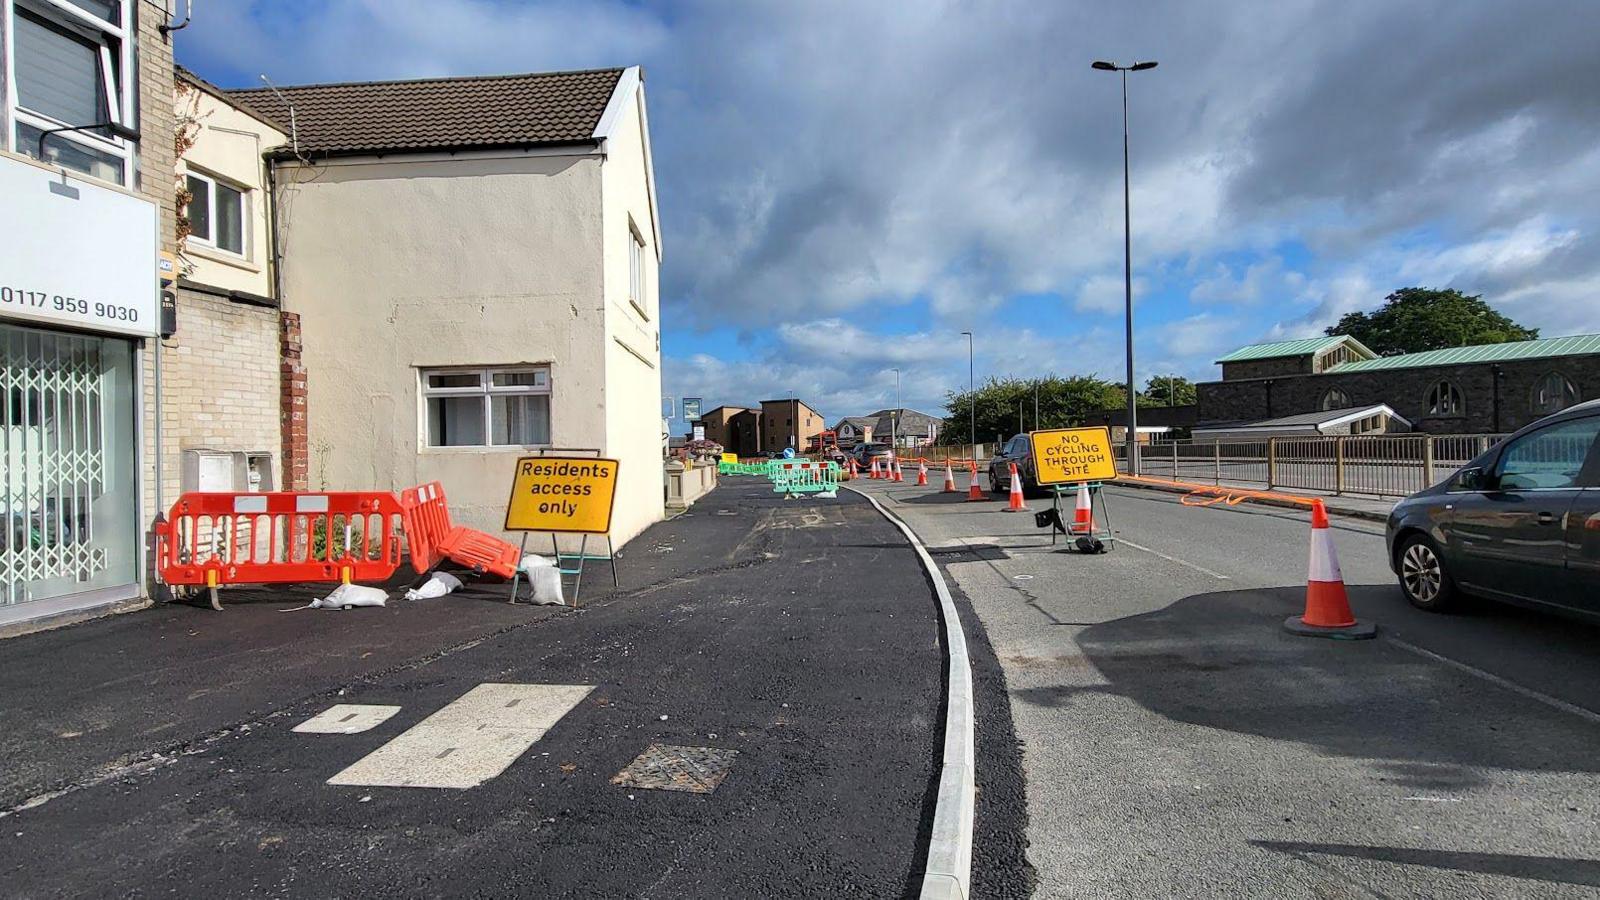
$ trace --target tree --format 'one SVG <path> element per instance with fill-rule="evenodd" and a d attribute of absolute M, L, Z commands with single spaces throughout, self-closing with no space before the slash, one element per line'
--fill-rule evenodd
<path fill-rule="evenodd" d="M 1398 290 L 1387 296 L 1382 307 L 1370 313 L 1360 311 L 1348 313 L 1325 331 L 1329 335 L 1350 335 L 1381 356 L 1386 356 L 1457 347 L 1537 339 L 1539 330 L 1523 327 L 1490 307 L 1479 295 L 1465 295 L 1454 289 L 1442 290 L 1413 287 Z"/>
<path fill-rule="evenodd" d="M 1148 380 L 1141 397 L 1153 406 L 1184 406 L 1196 403 L 1196 390 L 1194 385 L 1189 379 L 1175 375 L 1154 375 Z"/>
<path fill-rule="evenodd" d="M 969 412 L 976 409 L 977 443 L 987 443 L 999 435 L 1008 437 L 1019 432 L 1019 409 L 1021 413 L 1020 430 L 1033 430 L 1035 426 L 1034 401 L 1036 386 L 1039 400 L 1038 428 L 1070 427 L 1095 420 L 1102 410 L 1125 407 L 1126 393 L 1122 387 L 1093 375 L 1067 377 L 1051 376 L 1040 379 L 990 379 L 974 391 L 948 392 L 946 405 L 949 412 L 940 430 L 939 443 L 950 445 L 975 442 L 970 435 Z"/>

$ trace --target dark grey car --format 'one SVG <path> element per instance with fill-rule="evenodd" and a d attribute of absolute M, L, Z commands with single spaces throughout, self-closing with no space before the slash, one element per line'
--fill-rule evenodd
<path fill-rule="evenodd" d="M 1600 619 L 1600 400 L 1586 402 L 1535 422 L 1474 459 L 1444 481 L 1396 504 L 1386 526 L 1391 565 L 1409 602 L 1422 609 L 1442 611 L 1451 607 L 1461 593 Z"/>
<path fill-rule="evenodd" d="M 1015 463 L 1018 467 L 1020 478 L 1024 492 L 1031 494 L 1039 490 L 1035 474 L 1030 434 L 1016 434 L 1002 446 L 988 464 L 990 490 L 995 493 L 1008 493 L 1010 484 L 1010 464 Z"/>

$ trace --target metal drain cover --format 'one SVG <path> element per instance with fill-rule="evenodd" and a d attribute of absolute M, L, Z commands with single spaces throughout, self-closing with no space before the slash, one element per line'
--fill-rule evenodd
<path fill-rule="evenodd" d="M 726 777 L 738 751 L 707 747 L 693 747 L 653 744 L 623 770 L 611 779 L 612 784 L 636 788 L 680 791 L 708 794 L 714 791 Z"/>

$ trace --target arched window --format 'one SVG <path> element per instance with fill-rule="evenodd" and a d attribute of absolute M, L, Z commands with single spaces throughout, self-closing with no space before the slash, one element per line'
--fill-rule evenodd
<path fill-rule="evenodd" d="M 1463 394 L 1452 382 L 1441 380 L 1433 385 L 1427 394 L 1426 403 L 1429 416 L 1446 417 L 1456 417 L 1464 415 L 1465 408 Z"/>
<path fill-rule="evenodd" d="M 1547 414 L 1557 412 L 1575 404 L 1579 399 L 1578 391 L 1571 381 L 1559 372 L 1551 372 L 1541 378 L 1535 383 L 1531 403 L 1532 411 L 1537 414 Z"/>
<path fill-rule="evenodd" d="M 1330 388 L 1323 396 L 1320 408 L 1324 411 L 1346 409 L 1354 406 L 1348 394 L 1338 388 Z"/>

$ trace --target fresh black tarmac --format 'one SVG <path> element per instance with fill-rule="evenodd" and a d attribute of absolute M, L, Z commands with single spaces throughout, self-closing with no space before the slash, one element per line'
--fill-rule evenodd
<path fill-rule="evenodd" d="M 603 567 L 589 571 L 582 610 L 507 606 L 502 584 L 384 609 L 281 613 L 322 589 L 225 594 L 225 612 L 170 606 L 0 643 L 0 753 L 0 881 L 7 896 L 733 896 L 902 895 L 919 885 L 942 733 L 942 651 L 937 609 L 915 557 L 898 533 L 858 498 L 783 501 L 760 479 L 731 479 L 685 514 L 631 541 L 619 563 L 621 586 L 613 590 Z M 335 787 L 328 778 L 482 682 L 590 684 L 596 689 L 505 772 L 473 790 Z M 739 750 L 727 780 L 710 796 L 619 787 L 609 780 L 652 742 Z M 335 703 L 398 704 L 402 711 L 372 731 L 354 735 L 296 734 L 291 727 Z M 1019 799 L 988 826 L 1000 842 L 1020 842 Z"/>

